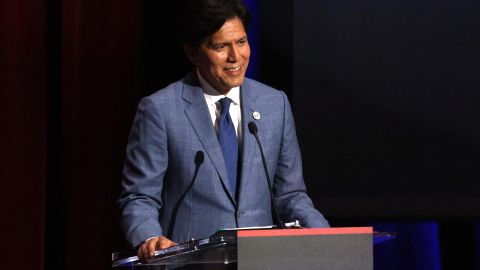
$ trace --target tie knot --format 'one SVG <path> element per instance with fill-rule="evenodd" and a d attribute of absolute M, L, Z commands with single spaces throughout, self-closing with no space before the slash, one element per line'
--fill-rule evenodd
<path fill-rule="evenodd" d="M 220 99 L 221 110 L 221 114 L 225 114 L 229 112 L 229 108 L 232 101 L 230 98 L 225 97 L 225 98 Z"/>

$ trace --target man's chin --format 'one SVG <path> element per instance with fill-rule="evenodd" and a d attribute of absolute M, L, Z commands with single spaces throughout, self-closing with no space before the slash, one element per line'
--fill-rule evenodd
<path fill-rule="evenodd" d="M 226 81 L 226 80 L 221 81 L 221 83 L 217 85 L 219 87 L 214 87 L 215 89 L 221 93 L 225 94 L 225 92 L 227 92 L 231 89 L 235 87 L 238 87 L 242 85 L 244 80 L 244 76 L 240 79 L 230 80 Z"/>
<path fill-rule="evenodd" d="M 224 84 L 230 89 L 236 87 L 238 87 L 242 85 L 244 80 L 244 77 L 241 78 L 243 79 L 239 79 L 226 83 L 228 84 Z"/>

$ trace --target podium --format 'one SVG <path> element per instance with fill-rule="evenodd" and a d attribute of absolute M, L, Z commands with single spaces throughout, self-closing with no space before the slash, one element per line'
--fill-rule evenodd
<path fill-rule="evenodd" d="M 142 264 L 136 256 L 126 256 L 119 253 L 112 254 L 112 269 L 156 270 L 171 269 L 234 269 L 245 270 L 290 269 L 300 269 L 304 270 L 313 269 L 344 270 L 350 269 L 361 270 L 373 270 L 373 245 L 393 238 L 393 234 L 374 232 L 372 227 L 346 227 L 344 228 L 287 229 L 268 229 L 222 230 L 207 238 L 184 243 L 162 250 L 157 251 L 152 261 L 147 264 Z"/>

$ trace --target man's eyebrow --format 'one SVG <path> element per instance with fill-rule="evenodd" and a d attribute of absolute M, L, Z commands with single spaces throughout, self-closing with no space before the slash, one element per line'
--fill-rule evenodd
<path fill-rule="evenodd" d="M 221 45 L 226 45 L 232 43 L 234 43 L 243 40 L 248 40 L 248 36 L 246 35 L 242 37 L 234 40 L 232 41 L 215 42 L 211 41 L 211 40 L 207 42 L 207 46 L 210 47 Z"/>

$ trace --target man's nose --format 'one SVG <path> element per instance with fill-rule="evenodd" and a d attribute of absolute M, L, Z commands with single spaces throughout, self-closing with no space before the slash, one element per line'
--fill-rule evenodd
<path fill-rule="evenodd" d="M 235 44 L 230 47 L 230 48 L 228 56 L 228 61 L 232 62 L 236 62 L 239 56 L 239 49 Z"/>

